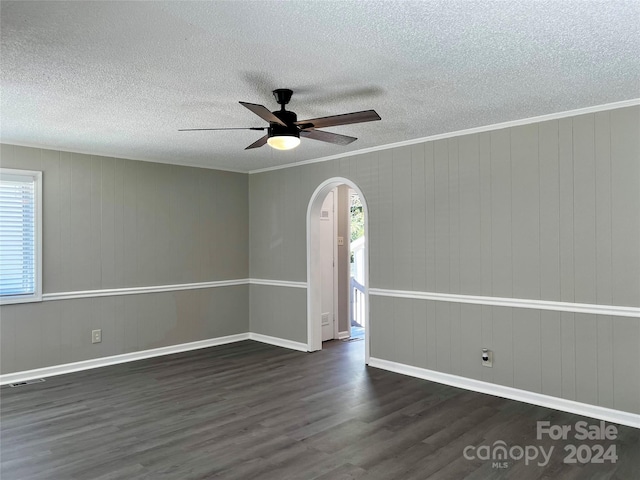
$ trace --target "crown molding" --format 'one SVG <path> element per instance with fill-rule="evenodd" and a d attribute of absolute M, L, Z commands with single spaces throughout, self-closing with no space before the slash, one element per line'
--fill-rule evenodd
<path fill-rule="evenodd" d="M 255 174 L 333 160 L 380 151 L 444 139 L 513 127 L 593 113 L 640 105 L 640 98 L 627 100 L 577 109 L 499 123 L 429 136 L 352 151 L 320 158 L 307 160 L 276 166 L 248 171 L 249 174 Z"/>

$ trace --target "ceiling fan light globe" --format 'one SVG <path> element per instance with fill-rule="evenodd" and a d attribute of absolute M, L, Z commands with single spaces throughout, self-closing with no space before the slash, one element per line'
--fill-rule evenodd
<path fill-rule="evenodd" d="M 300 144 L 300 138 L 296 136 L 284 135 L 271 136 L 273 137 L 268 138 L 267 142 L 269 146 L 275 149 L 282 150 L 288 150 L 292 149 L 296 147 Z"/>

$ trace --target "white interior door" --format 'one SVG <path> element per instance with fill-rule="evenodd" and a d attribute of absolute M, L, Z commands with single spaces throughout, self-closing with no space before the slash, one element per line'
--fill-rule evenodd
<path fill-rule="evenodd" d="M 319 320 L 322 326 L 322 341 L 330 340 L 334 338 L 334 324 L 335 320 L 334 313 L 334 268 L 335 264 L 334 253 L 334 243 L 336 240 L 334 215 L 335 205 L 335 190 L 328 193 L 323 203 L 320 214 L 320 253 L 322 278 L 321 297 L 321 317 Z"/>

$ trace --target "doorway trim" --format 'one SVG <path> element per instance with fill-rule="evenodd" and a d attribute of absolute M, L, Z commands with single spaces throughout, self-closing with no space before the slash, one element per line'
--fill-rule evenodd
<path fill-rule="evenodd" d="M 346 185 L 355 191 L 359 196 L 363 205 L 365 237 L 365 259 L 364 266 L 365 288 L 365 306 L 364 310 L 365 320 L 365 363 L 369 364 L 370 352 L 369 288 L 369 214 L 366 199 L 361 190 L 353 181 L 343 177 L 333 177 L 324 181 L 316 188 L 311 197 L 308 205 L 306 222 L 307 230 L 307 330 L 308 352 L 322 350 L 322 343 L 321 324 L 319 320 L 321 311 L 320 300 L 321 281 L 320 260 L 318 255 L 319 219 L 322 205 L 327 194 L 337 186 Z M 333 243 L 338 243 L 336 238 Z"/>

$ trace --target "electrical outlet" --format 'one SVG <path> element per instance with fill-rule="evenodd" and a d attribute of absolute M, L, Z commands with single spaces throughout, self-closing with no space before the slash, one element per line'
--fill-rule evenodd
<path fill-rule="evenodd" d="M 92 342 L 93 344 L 102 342 L 102 330 L 100 329 L 95 329 L 97 330 L 92 330 Z"/>
<path fill-rule="evenodd" d="M 340 236 L 337 237 L 338 241 L 338 246 L 344 246 L 344 237 Z"/>
<path fill-rule="evenodd" d="M 493 358 L 493 353 L 492 351 L 485 348 L 483 348 L 482 351 L 482 366 L 488 367 L 492 368 Z"/>

